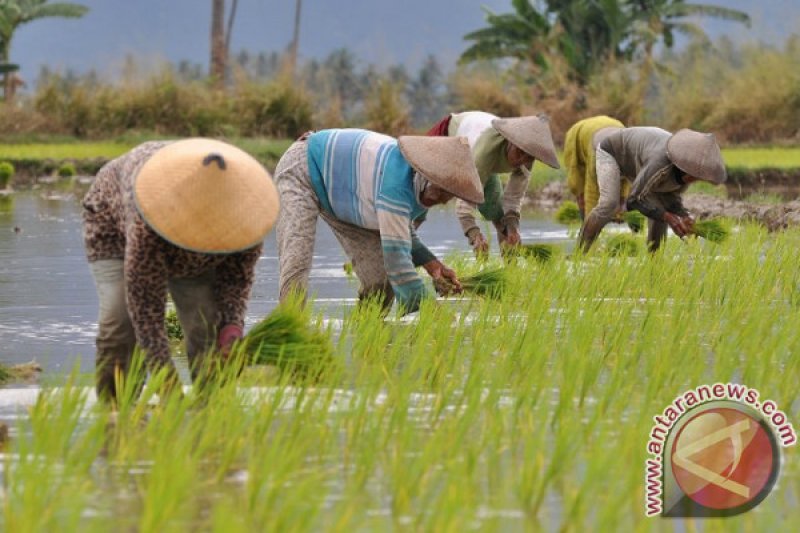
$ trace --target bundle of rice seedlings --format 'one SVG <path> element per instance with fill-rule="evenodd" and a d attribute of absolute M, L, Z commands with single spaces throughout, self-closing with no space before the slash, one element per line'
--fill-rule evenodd
<path fill-rule="evenodd" d="M 476 273 L 459 279 L 462 285 L 464 292 L 481 296 L 492 298 L 500 298 L 504 292 L 507 281 L 506 271 L 502 268 L 497 268 L 480 271 Z"/>
<path fill-rule="evenodd" d="M 693 228 L 693 234 L 712 242 L 719 243 L 727 239 L 730 233 L 729 229 L 722 219 L 718 218 L 713 218 L 709 219 L 701 220 L 695 222 Z"/>
<path fill-rule="evenodd" d="M 311 325 L 310 309 L 304 307 L 300 298 L 292 298 L 280 304 L 265 318 L 253 327 L 243 339 L 244 349 L 248 355 L 248 363 L 255 365 L 275 365 L 281 368 L 290 368 L 294 370 L 307 370 L 332 357 L 333 345 L 329 334 Z"/>
<path fill-rule="evenodd" d="M 527 258 L 531 258 L 543 263 L 551 260 L 560 250 L 557 246 L 546 244 L 523 244 L 518 247 L 520 255 Z"/>
<path fill-rule="evenodd" d="M 354 276 L 354 271 L 353 267 L 352 262 L 347 262 L 343 264 L 343 269 L 345 273 L 348 277 L 350 277 Z"/>
<path fill-rule="evenodd" d="M 555 215 L 555 221 L 562 224 L 566 225 L 581 224 L 581 219 L 580 210 L 576 202 L 570 201 L 564 201 L 558 209 Z"/>
<path fill-rule="evenodd" d="M 638 211 L 626 211 L 622 217 L 623 220 L 629 227 L 634 233 L 638 233 L 644 228 L 646 221 L 646 217 Z"/>
<path fill-rule="evenodd" d="M 640 254 L 640 243 L 635 237 L 629 234 L 619 234 L 613 236 L 607 241 L 606 246 L 607 253 L 611 256 L 616 257 L 634 257 Z"/>

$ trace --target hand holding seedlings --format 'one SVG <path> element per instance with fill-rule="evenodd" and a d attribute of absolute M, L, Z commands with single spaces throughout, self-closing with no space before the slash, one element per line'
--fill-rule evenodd
<path fill-rule="evenodd" d="M 445 296 L 452 293 L 461 293 L 463 290 L 461 283 L 453 270 L 447 267 L 437 259 L 434 259 L 423 265 L 423 266 L 433 280 L 434 286 L 438 294 Z"/>
<path fill-rule="evenodd" d="M 682 238 L 691 233 L 694 222 L 690 216 L 681 216 L 669 212 L 665 212 L 663 218 L 663 219 L 678 237 Z"/>

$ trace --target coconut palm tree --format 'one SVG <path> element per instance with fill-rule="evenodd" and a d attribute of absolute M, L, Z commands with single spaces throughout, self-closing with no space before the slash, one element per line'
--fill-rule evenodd
<path fill-rule="evenodd" d="M 660 41 L 668 48 L 673 47 L 676 33 L 707 39 L 705 31 L 692 20 L 699 17 L 707 17 L 737 22 L 750 27 L 750 15 L 738 10 L 714 5 L 688 3 L 684 0 L 627 0 L 629 5 L 632 19 L 630 31 L 630 36 L 636 47 L 641 48 L 648 59 L 652 57 L 654 46 Z"/>
<path fill-rule="evenodd" d="M 630 60 L 638 50 L 644 53 L 646 60 L 651 61 L 654 47 L 659 41 L 669 48 L 674 44 L 674 33 L 704 35 L 701 28 L 691 20 L 701 15 L 749 24 L 748 14 L 736 10 L 712 5 L 687 3 L 683 0 L 512 0 L 513 13 L 499 14 L 486 10 L 486 27 L 468 34 L 463 38 L 474 43 L 461 55 L 461 62 L 483 59 L 514 58 L 546 71 L 554 60 L 565 61 L 570 71 L 570 77 L 580 84 L 585 83 L 593 70 L 611 56 Z"/>
<path fill-rule="evenodd" d="M 51 17 L 74 18 L 80 18 L 88 12 L 88 8 L 80 4 L 59 2 L 50 4 L 48 0 L 3 0 L 0 4 L 0 64 L 7 64 L 9 60 L 11 42 L 14 34 L 20 25 L 39 19 Z M 4 96 L 7 100 L 13 90 L 11 86 L 13 79 L 8 72 L 4 74 Z"/>

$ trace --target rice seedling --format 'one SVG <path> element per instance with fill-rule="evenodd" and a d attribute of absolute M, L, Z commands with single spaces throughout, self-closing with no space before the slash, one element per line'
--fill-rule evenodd
<path fill-rule="evenodd" d="M 625 222 L 634 233 L 638 233 L 645 227 L 646 223 L 646 217 L 638 211 L 625 211 L 622 216 L 623 221 Z"/>
<path fill-rule="evenodd" d="M 558 255 L 561 250 L 558 246 L 554 245 L 537 243 L 538 244 L 523 244 L 517 247 L 516 248 L 517 254 L 527 258 L 534 259 L 542 263 L 548 262 Z"/>
<path fill-rule="evenodd" d="M 158 374 L 149 380 L 137 400 L 133 380 L 126 382 L 114 425 L 108 408 L 88 406 L 86 390 L 72 383 L 42 393 L 30 415 L 13 427 L 4 464 L 2 530 L 84 529 L 252 531 L 269 524 L 280 530 L 602 530 L 663 531 L 666 521 L 644 518 L 643 501 L 647 437 L 657 416 L 681 392 L 704 383 L 740 381 L 780 404 L 789 418 L 797 418 L 800 338 L 800 307 L 793 298 L 800 282 L 795 265 L 800 229 L 770 234 L 754 224 L 738 228 L 739 239 L 729 239 L 710 249 L 698 240 L 668 239 L 659 253 L 624 261 L 601 254 L 582 262 L 551 261 L 546 271 L 531 260 L 502 268 L 503 297 L 426 302 L 410 321 L 387 318 L 374 301 L 346 313 L 331 353 L 346 362 L 342 371 L 321 383 L 299 383 L 280 371 L 249 384 L 223 379 L 200 406 L 189 395 L 158 397 Z M 800 467 L 787 448 L 777 489 L 752 512 L 719 520 L 703 519 L 703 530 L 793 530 L 800 489 Z M 471 253 L 447 262 L 460 271 L 475 268 Z M 690 529 L 697 523 L 675 518 L 666 526 Z M 295 324 L 306 332 L 311 320 L 307 316 Z"/>
<path fill-rule="evenodd" d="M 459 278 L 464 292 L 471 294 L 493 298 L 501 298 L 505 289 L 507 280 L 506 273 L 504 268 L 492 268 Z"/>
<path fill-rule="evenodd" d="M 613 257 L 634 257 L 640 254 L 641 248 L 639 240 L 630 234 L 617 234 L 608 239 L 605 246 L 606 252 Z"/>
<path fill-rule="evenodd" d="M 699 220 L 694 223 L 692 233 L 711 242 L 719 243 L 725 241 L 731 232 L 728 226 L 722 219 L 716 218 L 710 218 L 712 219 Z"/>
<path fill-rule="evenodd" d="M 566 225 L 580 224 L 582 220 L 579 207 L 574 201 L 564 201 L 559 207 L 554 217 L 556 222 Z"/>
<path fill-rule="evenodd" d="M 307 370 L 318 364 L 331 358 L 333 351 L 333 347 L 329 333 L 321 330 L 311 324 L 310 308 L 304 307 L 298 296 L 282 302 L 264 319 L 252 327 L 243 340 L 243 349 L 249 354 L 248 363 L 259 365 L 271 365 L 299 370 Z"/>

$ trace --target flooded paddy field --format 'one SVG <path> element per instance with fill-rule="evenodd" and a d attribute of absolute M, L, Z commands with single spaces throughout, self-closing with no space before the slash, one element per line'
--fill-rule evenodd
<path fill-rule="evenodd" d="M 0 337 L 3 361 L 22 362 L 35 358 L 44 366 L 43 385 L 0 389 L 0 418 L 11 426 L 2 461 L 2 527 L 8 530 L 189 530 L 212 531 L 292 530 L 667 531 L 792 530 L 800 503 L 800 472 L 794 447 L 785 449 L 778 482 L 772 493 L 752 512 L 728 519 L 668 520 L 645 518 L 645 459 L 653 420 L 678 394 L 706 383 L 741 382 L 774 401 L 797 427 L 800 416 L 800 341 L 797 261 L 800 230 L 771 234 L 755 226 L 742 226 L 722 245 L 671 238 L 662 254 L 620 258 L 598 253 L 578 261 L 564 254 L 547 263 L 519 261 L 508 269 L 508 285 L 502 299 L 444 299 L 411 317 L 382 319 L 374 308 L 354 309 L 355 286 L 341 268 L 345 259 L 325 226 L 320 227 L 311 286 L 319 295 L 313 306 L 335 341 L 335 358 L 311 378 L 281 373 L 269 367 L 248 369 L 235 384 L 219 388 L 201 403 L 191 393 L 159 402 L 148 385 L 140 402 L 126 401 L 115 415 L 97 405 L 89 385 L 96 304 L 92 282 L 83 259 L 77 203 L 28 193 L 17 196 L 12 214 L 0 214 Z M 422 239 L 459 270 L 475 269 L 452 213 L 437 210 L 421 230 Z M 277 266 L 272 237 L 262 258 L 247 321 L 252 324 L 275 306 Z M 524 240 L 568 243 L 567 230 L 540 217 L 523 221 Z"/>

